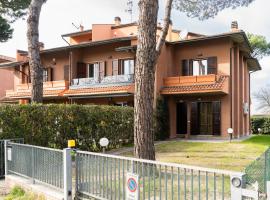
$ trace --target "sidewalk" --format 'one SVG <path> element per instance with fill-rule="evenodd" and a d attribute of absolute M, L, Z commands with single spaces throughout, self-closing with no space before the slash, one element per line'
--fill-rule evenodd
<path fill-rule="evenodd" d="M 4 197 L 8 194 L 7 191 L 6 187 L 5 186 L 5 181 L 6 180 L 2 179 L 0 181 L 0 200 L 4 199 Z"/>

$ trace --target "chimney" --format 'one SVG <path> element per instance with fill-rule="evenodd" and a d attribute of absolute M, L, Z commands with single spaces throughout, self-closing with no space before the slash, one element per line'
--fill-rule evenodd
<path fill-rule="evenodd" d="M 43 42 L 39 42 L 39 47 L 40 51 L 44 50 L 44 43 Z"/>
<path fill-rule="evenodd" d="M 232 21 L 231 26 L 231 31 L 234 32 L 239 30 L 238 27 L 238 22 L 236 21 Z"/>
<path fill-rule="evenodd" d="M 84 31 L 84 26 L 80 24 L 80 28 L 79 26 L 80 30 L 80 31 Z"/>
<path fill-rule="evenodd" d="M 169 23 L 168 33 L 166 39 L 166 40 L 171 41 L 172 41 L 172 38 L 173 26 L 171 19 Z"/>
<path fill-rule="evenodd" d="M 121 25 L 121 18 L 117 16 L 117 17 L 114 18 L 115 26 L 117 26 Z"/>

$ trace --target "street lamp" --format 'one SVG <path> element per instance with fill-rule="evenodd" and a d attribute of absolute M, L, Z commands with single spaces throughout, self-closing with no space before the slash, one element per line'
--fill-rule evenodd
<path fill-rule="evenodd" d="M 232 128 L 228 128 L 227 131 L 230 137 L 230 142 L 231 142 L 233 134 L 233 129 Z"/>
<path fill-rule="evenodd" d="M 103 149 L 103 153 L 105 153 L 105 149 L 109 144 L 109 140 L 108 139 L 104 137 L 105 138 L 101 138 L 99 142 L 99 143 L 102 147 Z"/>

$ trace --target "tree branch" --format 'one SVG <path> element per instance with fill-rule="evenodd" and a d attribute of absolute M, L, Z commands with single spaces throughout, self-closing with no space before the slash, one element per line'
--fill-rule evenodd
<path fill-rule="evenodd" d="M 162 26 L 161 34 L 157 43 L 156 50 L 156 58 L 160 55 L 161 51 L 162 48 L 165 42 L 167 34 L 168 34 L 169 25 L 171 20 L 171 16 L 172 4 L 173 0 L 166 0 L 165 15 L 163 23 L 163 28 Z"/>

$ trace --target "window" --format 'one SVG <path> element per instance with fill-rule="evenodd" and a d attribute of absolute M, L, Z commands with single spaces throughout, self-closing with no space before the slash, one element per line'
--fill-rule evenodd
<path fill-rule="evenodd" d="M 127 75 L 134 74 L 134 60 L 132 59 L 127 59 L 123 60 L 120 60 L 120 63 L 118 67 L 118 74 L 121 75 Z"/>
<path fill-rule="evenodd" d="M 99 72 L 99 64 L 97 63 L 91 63 L 93 64 L 88 64 L 87 73 L 87 77 L 90 78 L 98 78 Z"/>
<path fill-rule="evenodd" d="M 211 74 L 217 74 L 217 57 L 210 57 L 206 59 L 182 60 L 182 75 L 185 76 L 195 76 Z"/>
<path fill-rule="evenodd" d="M 193 60 L 192 62 L 193 70 L 193 74 L 194 76 L 203 75 L 207 75 L 207 60 Z"/>
<path fill-rule="evenodd" d="M 45 82 L 49 81 L 49 69 L 48 68 L 44 68 L 43 71 L 43 82 Z"/>

